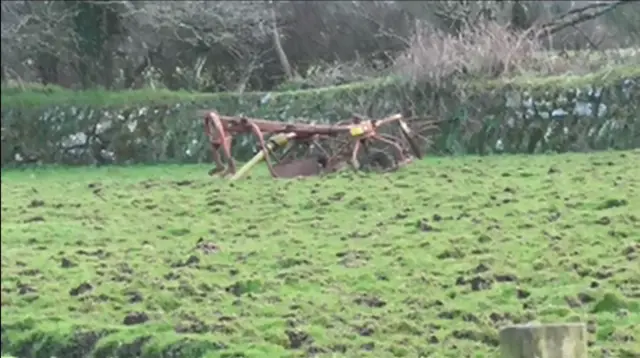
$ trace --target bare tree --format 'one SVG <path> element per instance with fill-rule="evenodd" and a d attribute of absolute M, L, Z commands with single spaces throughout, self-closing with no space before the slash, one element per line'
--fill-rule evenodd
<path fill-rule="evenodd" d="M 232 2 L 189 1 L 169 1 L 165 2 L 129 2 L 127 12 L 124 17 L 129 31 L 137 35 L 128 39 L 125 52 L 137 52 L 135 57 L 160 70 L 171 88 L 182 87 L 184 83 L 185 71 L 190 71 L 191 81 L 198 81 L 205 71 L 218 79 L 227 77 L 225 82 L 220 89 L 231 90 L 233 85 L 243 87 L 252 75 L 260 66 L 261 58 L 265 52 L 264 44 L 270 41 L 268 9 L 263 1 Z M 144 69 L 139 68 L 137 73 Z"/>
<path fill-rule="evenodd" d="M 547 46 L 558 48 L 603 48 L 617 43 L 637 46 L 640 40 L 639 2 L 627 0 L 611 1 L 479 1 L 462 0 L 410 1 L 311 1 L 267 0 L 220 2 L 202 0 L 174 1 L 85 0 L 81 1 L 18 1 L 2 2 L 2 81 L 10 79 L 85 88 L 99 86 L 115 89 L 148 86 L 204 91 L 239 91 L 274 88 L 280 84 L 326 70 L 321 83 L 330 84 L 329 77 L 340 77 L 342 81 L 348 68 L 388 68 L 395 57 L 410 46 L 409 40 L 416 32 L 416 20 L 453 35 L 467 30 L 477 24 L 489 22 L 507 26 L 514 32 L 526 32 L 533 27 L 543 27 Z"/>
<path fill-rule="evenodd" d="M 273 41 L 274 48 L 278 56 L 279 60 L 284 72 L 289 80 L 293 79 L 294 73 L 287 56 L 282 46 L 281 40 L 281 36 L 278 25 L 276 2 L 272 0 L 268 0 L 269 9 L 271 17 L 271 25 Z"/>
<path fill-rule="evenodd" d="M 13 1 L 11 2 L 2 2 L 2 58 L 3 74 L 11 73 L 13 77 L 20 79 L 26 74 L 28 80 L 39 80 L 46 84 L 51 83 L 58 83 L 62 80 L 59 76 L 60 72 L 60 64 L 65 60 L 73 60 L 74 53 L 65 50 L 76 47 L 76 37 L 70 26 L 74 13 L 63 6 L 60 2 L 50 1 Z M 35 78 L 30 78 L 28 74 L 30 67 L 36 70 Z"/>

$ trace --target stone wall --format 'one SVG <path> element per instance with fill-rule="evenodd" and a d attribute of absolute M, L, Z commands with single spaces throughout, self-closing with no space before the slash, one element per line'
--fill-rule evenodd
<path fill-rule="evenodd" d="M 203 132 L 199 111 L 214 109 L 223 114 L 240 115 L 285 121 L 312 121 L 328 123 L 347 118 L 354 112 L 378 118 L 400 111 L 428 119 L 444 119 L 428 152 L 439 155 L 450 154 L 532 153 L 640 148 L 640 66 L 613 67 L 584 77 L 517 78 L 509 80 L 468 82 L 436 87 L 421 83 L 411 83 L 396 79 L 386 79 L 321 89 L 285 92 L 236 94 L 228 93 L 211 94 L 144 90 L 115 93 L 99 91 L 75 92 L 48 87 L 2 91 L 2 166 L 13 166 L 28 162 L 70 164 L 116 163 L 120 164 L 177 162 L 186 163 L 210 161 L 209 148 Z M 251 155 L 254 140 L 242 137 L 234 146 L 235 155 L 241 160 Z"/>

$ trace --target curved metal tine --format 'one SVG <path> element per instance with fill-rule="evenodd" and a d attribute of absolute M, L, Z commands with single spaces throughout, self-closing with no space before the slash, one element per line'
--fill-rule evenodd
<path fill-rule="evenodd" d="M 264 138 L 264 135 L 259 126 L 255 123 L 251 121 L 246 121 L 253 134 L 257 138 L 260 145 L 261 149 L 265 154 L 264 156 L 264 160 L 273 178 L 278 177 L 278 176 L 273 167 L 269 158 L 271 153 L 268 149 L 267 143 Z"/>
<path fill-rule="evenodd" d="M 429 138 L 425 136 L 418 133 L 415 133 L 414 136 L 419 138 L 424 141 L 428 141 L 429 139 Z"/>
<path fill-rule="evenodd" d="M 353 164 L 348 160 L 339 160 L 350 154 L 349 152 L 350 146 L 353 142 L 346 142 L 341 144 L 336 148 L 336 149 L 332 151 L 330 157 L 330 161 L 331 165 L 336 165 L 344 161 L 350 164 Z"/>
<path fill-rule="evenodd" d="M 378 135 L 386 139 L 396 142 L 396 143 L 400 141 L 400 137 L 398 137 L 385 133 L 378 133 Z"/>
<path fill-rule="evenodd" d="M 346 141 L 340 141 L 338 146 L 337 144 L 335 152 L 334 155 L 338 155 L 345 151 L 345 148 L 348 148 L 354 142 L 345 140 Z"/>
<path fill-rule="evenodd" d="M 321 138 L 325 140 L 325 145 L 320 144 L 319 140 L 317 143 L 319 148 L 320 147 L 327 155 L 327 150 L 324 148 L 328 148 L 328 152 L 330 152 L 332 156 L 336 154 L 335 146 L 336 147 L 340 148 L 346 145 L 351 143 L 351 142 L 340 137 L 333 137 L 329 138 Z"/>
<path fill-rule="evenodd" d="M 413 128 L 411 128 L 415 131 L 422 131 L 428 128 L 438 128 L 438 126 L 433 123 L 424 123 L 424 124 L 416 126 Z"/>
<path fill-rule="evenodd" d="M 354 145 L 354 147 L 351 154 L 351 163 L 353 167 L 356 171 L 359 169 L 360 165 L 357 159 L 357 156 L 361 148 L 361 143 L 360 141 L 356 141 Z"/>
<path fill-rule="evenodd" d="M 331 141 L 332 143 L 330 144 L 336 144 L 336 146 L 340 147 L 346 145 L 353 143 L 351 142 L 353 141 L 342 139 L 336 138 Z"/>
<path fill-rule="evenodd" d="M 379 135 L 376 135 L 372 138 L 374 138 L 385 143 L 386 143 L 396 149 L 397 152 L 399 156 L 398 155 L 399 160 L 397 161 L 405 161 L 405 157 L 404 152 L 401 146 L 395 142 L 385 138 Z"/>
<path fill-rule="evenodd" d="M 420 138 L 424 140 L 428 140 L 428 138 L 422 133 L 429 131 L 430 129 L 434 129 L 437 130 L 437 127 L 433 125 L 426 125 L 416 129 L 412 129 L 413 135 Z"/>
<path fill-rule="evenodd" d="M 229 173 L 233 174 L 236 170 L 235 164 L 231 152 L 231 146 L 234 134 L 227 131 L 221 118 L 216 112 L 210 112 L 205 119 L 207 134 L 209 137 L 213 151 L 213 158 L 216 163 L 222 170 L 215 170 L 217 175 L 224 176 Z M 219 151 L 221 149 L 228 164 L 225 166 Z M 213 137 L 217 134 L 217 138 Z"/>
<path fill-rule="evenodd" d="M 312 140 L 312 145 L 309 149 L 309 154 L 312 154 L 310 153 L 313 145 L 314 146 L 317 148 L 321 151 L 322 151 L 324 155 L 329 156 L 329 153 L 325 150 L 324 146 L 321 145 L 317 139 L 313 139 L 315 140 Z"/>
<path fill-rule="evenodd" d="M 289 142 L 284 150 L 282 154 L 278 156 L 272 151 L 271 150 L 271 154 L 275 157 L 277 163 L 281 162 L 291 153 L 298 143 L 293 142 Z"/>

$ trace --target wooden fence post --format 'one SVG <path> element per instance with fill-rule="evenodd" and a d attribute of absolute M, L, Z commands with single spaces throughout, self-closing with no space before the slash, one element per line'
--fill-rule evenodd
<path fill-rule="evenodd" d="M 529 324 L 509 326 L 504 328 L 500 331 L 500 342 L 502 358 L 587 358 L 587 332 L 586 325 L 581 323 L 571 323 L 569 324 Z"/>

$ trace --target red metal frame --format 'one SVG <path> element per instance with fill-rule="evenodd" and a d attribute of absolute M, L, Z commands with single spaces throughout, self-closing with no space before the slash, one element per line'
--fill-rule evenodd
<path fill-rule="evenodd" d="M 252 134 L 257 138 L 259 146 L 265 153 L 265 160 L 272 176 L 278 177 L 269 158 L 266 135 L 273 137 L 277 134 L 287 134 L 288 139 L 295 143 L 318 143 L 318 139 L 335 138 L 342 135 L 349 137 L 346 148 L 342 147 L 334 156 L 328 158 L 328 162 L 334 164 L 339 161 L 345 161 L 344 152 L 351 143 L 351 162 L 357 163 L 356 158 L 363 145 L 376 140 L 387 144 L 395 149 L 400 164 L 408 161 L 401 146 L 388 137 L 377 132 L 378 128 L 386 124 L 401 122 L 403 131 L 408 127 L 404 124 L 402 115 L 398 114 L 378 120 L 366 120 L 358 116 L 354 116 L 349 120 L 333 124 L 296 124 L 243 117 L 223 116 L 214 111 L 205 113 L 204 120 L 204 129 L 210 143 L 216 168 L 210 173 L 223 175 L 236 173 L 236 166 L 231 154 L 231 146 L 234 135 L 243 134 Z M 228 167 L 225 166 L 219 153 L 220 149 L 228 162 Z M 420 157 L 419 153 L 413 154 Z"/>

